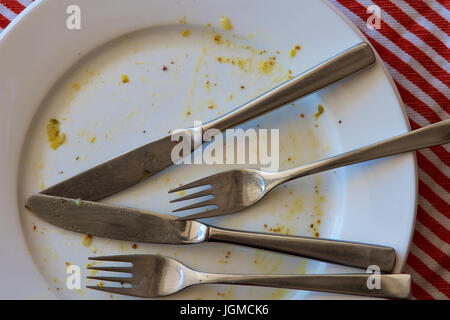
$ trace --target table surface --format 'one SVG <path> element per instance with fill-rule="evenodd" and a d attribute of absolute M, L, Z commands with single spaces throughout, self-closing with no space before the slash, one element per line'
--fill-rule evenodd
<path fill-rule="evenodd" d="M 393 78 L 404 103 L 412 130 L 443 120 L 450 118 L 450 48 L 450 1 L 446 0 L 329 0 L 363 32 L 381 56 Z M 450 299 L 450 169 L 450 145 L 448 144 L 416 152 L 419 169 L 419 199 L 416 226 L 404 273 L 412 274 L 412 299 Z M 34 0 L 0 0 L 0 32 L 28 5 Z M 379 25 L 375 22 L 379 11 Z"/>

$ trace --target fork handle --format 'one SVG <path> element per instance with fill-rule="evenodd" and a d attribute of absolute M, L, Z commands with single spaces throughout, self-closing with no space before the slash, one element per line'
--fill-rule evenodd
<path fill-rule="evenodd" d="M 253 232 L 248 232 L 225 229 L 213 227 L 209 227 L 207 237 L 207 241 L 228 243 L 247 246 L 262 249 L 329 262 L 354 267 L 365 269 L 372 265 L 378 266 L 382 272 L 391 272 L 395 264 L 396 254 L 394 249 L 389 247 L 352 242 L 304 237 L 279 235 Z"/>
<path fill-rule="evenodd" d="M 268 287 L 273 287 L 289 289 L 315 291 L 356 295 L 385 298 L 408 299 L 411 291 L 411 276 L 407 274 L 340 274 L 330 275 L 326 274 L 318 275 L 236 275 L 214 274 L 201 274 L 202 283 L 230 284 L 241 285 L 250 285 Z"/>
<path fill-rule="evenodd" d="M 286 82 L 266 93 L 220 117 L 203 125 L 202 129 L 208 134 L 206 131 L 212 127 L 221 131 L 238 125 L 260 115 L 285 105 L 305 96 L 368 67 L 374 64 L 376 60 L 373 51 L 367 43 L 360 43 L 342 52 L 320 64 L 310 69 Z"/>
<path fill-rule="evenodd" d="M 438 145 L 446 144 L 450 142 L 450 119 L 448 119 L 389 139 L 358 149 L 339 155 L 296 168 L 276 173 L 267 173 L 269 180 L 269 184 L 273 187 L 287 181 L 309 175 L 353 164 L 417 150 Z"/>

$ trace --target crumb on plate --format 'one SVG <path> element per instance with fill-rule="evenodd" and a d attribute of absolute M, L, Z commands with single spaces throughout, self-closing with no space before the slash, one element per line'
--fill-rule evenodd
<path fill-rule="evenodd" d="M 215 33 L 214 36 L 214 40 L 217 44 L 221 44 L 222 42 L 222 38 L 220 34 Z"/>
<path fill-rule="evenodd" d="M 188 29 L 184 29 L 186 30 L 183 30 L 181 34 L 182 34 L 183 37 L 188 37 L 190 34 L 190 30 Z"/>
<path fill-rule="evenodd" d="M 295 45 L 293 49 L 290 50 L 290 57 L 292 57 L 292 58 L 296 56 L 298 51 L 301 50 L 301 46 L 299 45 Z"/>
<path fill-rule="evenodd" d="M 121 77 L 122 84 L 123 83 L 129 83 L 129 77 L 125 74 L 124 73 Z"/>
<path fill-rule="evenodd" d="M 230 17 L 224 16 L 220 18 L 220 23 L 223 29 L 226 30 L 231 30 L 233 27 L 229 18 Z"/>

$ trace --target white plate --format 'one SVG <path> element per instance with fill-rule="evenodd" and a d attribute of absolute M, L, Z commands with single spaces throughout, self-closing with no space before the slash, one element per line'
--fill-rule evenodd
<path fill-rule="evenodd" d="M 353 272 L 357 270 L 235 246 L 208 244 L 181 247 L 141 244 L 134 250 L 131 243 L 95 238 L 89 247 L 82 246 L 82 235 L 62 230 L 45 223 L 22 208 L 25 195 L 51 185 L 131 148 L 167 134 L 168 130 L 190 126 L 194 120 L 209 120 L 243 103 L 286 79 L 289 69 L 298 73 L 363 40 L 363 36 L 327 3 L 319 1 L 264 1 L 250 0 L 243 2 L 217 1 L 131 1 L 45 0 L 30 5 L 0 36 L 0 100 L 2 104 L 0 147 L 4 151 L 0 157 L 2 182 L 0 196 L 2 211 L 0 218 L 0 271 L 3 276 L 0 298 L 112 298 L 108 295 L 84 289 L 87 256 L 130 253 L 158 253 L 175 257 L 195 268 L 215 272 L 279 273 Z M 257 206 L 239 214 L 213 219 L 207 222 L 226 227 L 260 231 L 281 227 L 280 232 L 313 236 L 318 231 L 322 237 L 390 245 L 398 251 L 395 272 L 402 271 L 414 224 L 416 197 L 416 168 L 413 154 L 408 154 L 353 166 L 291 182 L 273 192 Z M 408 131 L 408 124 L 397 91 L 381 62 L 376 67 L 245 125 L 280 128 L 281 168 L 287 168 L 364 145 Z M 207 166 L 172 167 L 138 186 L 104 201 L 168 213 L 176 207 L 170 205 L 167 189 L 226 168 Z M 206 285 L 191 288 L 171 298 L 267 299 L 339 298 L 344 296 L 275 289 Z M 49 149 L 44 126 L 50 118 L 61 119 L 61 131 L 67 134 L 67 141 L 57 150 Z M 72 292 L 65 287 L 66 263 L 81 265 L 83 273 L 83 289 Z M 73 3 L 81 8 L 81 30 L 69 30 L 65 27 L 67 7 Z M 218 56 L 246 58 L 253 62 L 246 72 L 230 64 L 218 64 Z M 257 63 L 272 56 L 277 56 L 276 66 L 270 76 L 257 71 Z M 230 31 L 222 30 L 219 23 L 220 16 L 229 16 L 234 28 Z M 319 102 L 325 106 L 325 112 L 316 122 L 313 118 Z M 296 43 L 303 47 L 294 59 L 289 56 L 289 51 Z M 222 34 L 223 44 L 214 43 L 214 31 Z M 129 75 L 130 83 L 121 83 L 121 74 Z M 187 38 L 181 35 L 183 29 L 191 30 Z M 209 91 L 205 84 L 208 79 L 212 85 Z M 114 294 L 113 299 L 125 298 Z"/>

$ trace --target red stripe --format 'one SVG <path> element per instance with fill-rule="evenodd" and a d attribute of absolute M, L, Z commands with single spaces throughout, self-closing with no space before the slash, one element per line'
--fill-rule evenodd
<path fill-rule="evenodd" d="M 415 0 L 404 0 L 419 13 L 425 17 L 437 27 L 443 31 L 448 35 L 450 36 L 450 25 L 448 21 L 444 18 L 437 12 L 435 11 L 424 2 Z"/>
<path fill-rule="evenodd" d="M 438 248 L 436 247 L 421 234 L 416 229 L 413 236 L 413 243 L 419 248 L 431 257 L 431 258 L 448 271 L 450 271 L 450 258 L 447 254 L 443 252 Z"/>
<path fill-rule="evenodd" d="M 450 218 L 450 205 L 435 194 L 433 190 L 429 187 L 421 180 L 419 180 L 419 194 L 425 198 L 433 207 L 441 213 L 448 218 Z"/>
<path fill-rule="evenodd" d="M 412 280 L 411 285 L 411 294 L 414 298 L 424 300 L 435 300 L 434 298 L 423 289 L 419 286 Z"/>
<path fill-rule="evenodd" d="M 438 184 L 449 193 L 450 193 L 450 179 L 442 173 L 440 169 L 438 168 L 420 152 L 416 152 L 416 154 L 418 161 L 419 167 L 425 172 Z"/>
<path fill-rule="evenodd" d="M 385 23 L 384 22 L 378 31 L 408 54 L 416 59 L 420 63 L 435 77 L 439 79 L 448 86 L 450 86 L 450 77 L 446 71 L 442 67 L 437 64 L 421 50 L 409 41 L 405 39 L 395 30 Z M 345 6 L 364 21 L 370 16 L 366 13 L 366 8 L 354 0 L 336 0 L 342 4 L 345 2 Z M 395 60 L 400 61 L 403 72 L 398 71 L 405 75 L 418 77 L 420 84 L 431 87 L 427 80 L 422 77 L 413 69 L 396 56 L 394 54 Z M 444 95 L 434 88 L 429 91 L 430 97 L 433 93 L 436 97 L 440 96 L 444 99 L 437 103 L 443 104 L 442 102 L 447 100 Z M 362 29 L 361 31 L 363 32 L 368 36 Z M 382 60 L 386 60 L 384 56 Z M 421 87 L 418 83 L 415 84 Z M 447 48 L 445 52 L 448 52 Z M 390 58 L 392 61 L 393 57 Z"/>
<path fill-rule="evenodd" d="M 1 5 L 2 4 L 15 13 L 18 14 L 26 8 L 21 4 L 18 2 L 14 0 L 0 0 Z"/>
<path fill-rule="evenodd" d="M 450 284 L 432 270 L 420 260 L 416 256 L 410 252 L 407 261 L 408 265 L 413 269 L 438 290 L 445 295 L 450 298 Z"/>
<path fill-rule="evenodd" d="M 4 16 L 0 14 L 0 27 L 4 29 L 4 28 L 8 27 L 7 26 L 10 22 L 10 20 L 5 17 Z"/>
<path fill-rule="evenodd" d="M 419 204 L 418 208 L 417 209 L 417 220 L 430 230 L 434 234 L 439 238 L 446 243 L 450 245 L 450 231 L 439 223 L 439 222 L 429 215 Z"/>
<path fill-rule="evenodd" d="M 401 25 L 420 38 L 437 52 L 444 56 L 444 57 L 448 62 L 450 59 L 447 46 L 438 38 L 429 31 L 416 22 L 416 21 L 406 14 L 393 2 L 389 0 L 372 0 L 376 3 L 386 12 L 390 15 L 401 24 Z"/>

